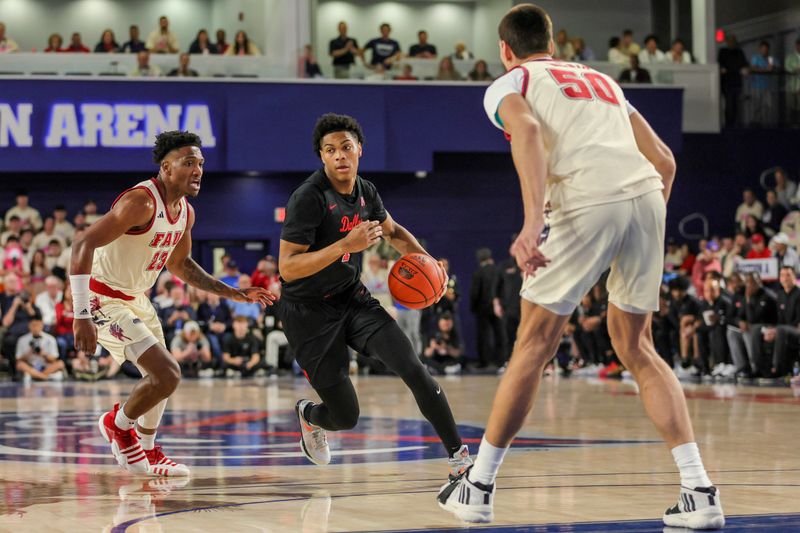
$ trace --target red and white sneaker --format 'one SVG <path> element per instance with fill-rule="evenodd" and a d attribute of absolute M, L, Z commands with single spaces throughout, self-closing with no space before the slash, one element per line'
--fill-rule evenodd
<path fill-rule="evenodd" d="M 98 422 L 100 432 L 104 439 L 111 444 L 111 451 L 120 466 L 133 474 L 147 474 L 149 470 L 149 464 L 145 453 L 133 428 L 126 430 L 119 429 L 115 423 L 115 417 L 120 408 L 117 402 L 112 410 L 102 415 Z"/>
<path fill-rule="evenodd" d="M 161 446 L 157 445 L 151 450 L 144 450 L 150 466 L 150 474 L 154 476 L 171 477 L 186 477 L 190 475 L 190 471 L 186 465 L 176 463 L 164 455 Z"/>

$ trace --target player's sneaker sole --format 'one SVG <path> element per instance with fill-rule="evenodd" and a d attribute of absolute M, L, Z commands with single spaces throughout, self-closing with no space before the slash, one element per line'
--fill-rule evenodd
<path fill-rule="evenodd" d="M 487 523 L 493 521 L 493 497 L 494 485 L 487 487 L 469 482 L 466 472 L 450 482 L 442 485 L 437 496 L 437 502 L 441 508 L 452 513 L 463 521 L 471 523 Z M 477 497 L 482 503 L 474 502 Z"/>
<path fill-rule="evenodd" d="M 724 527 L 725 523 L 724 515 L 717 510 L 709 508 L 688 513 L 684 513 L 671 515 L 664 515 L 663 520 L 665 525 L 673 527 L 680 527 L 694 529 L 720 529 Z"/>
<path fill-rule="evenodd" d="M 721 529 L 725 524 L 725 520 L 719 497 L 719 492 L 717 488 L 713 487 L 689 489 L 682 488 L 678 504 L 665 512 L 663 516 L 663 523 L 668 526 L 695 529 Z"/>
<path fill-rule="evenodd" d="M 133 474 L 149 474 L 149 465 L 145 456 L 145 459 L 132 464 L 128 464 L 126 456 L 121 451 L 117 443 L 109 437 L 104 421 L 107 413 L 103 413 L 98 420 L 98 426 L 101 436 L 110 444 L 112 454 L 118 463 L 120 467 Z"/>

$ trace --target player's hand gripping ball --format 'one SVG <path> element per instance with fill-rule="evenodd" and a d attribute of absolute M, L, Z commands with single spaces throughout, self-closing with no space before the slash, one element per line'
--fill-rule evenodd
<path fill-rule="evenodd" d="M 392 267 L 389 277 L 389 288 L 393 297 L 399 304 L 412 309 L 422 309 L 428 307 L 439 300 L 446 290 L 448 278 L 442 266 L 433 258 L 426 254 L 412 253 L 401 257 Z"/>

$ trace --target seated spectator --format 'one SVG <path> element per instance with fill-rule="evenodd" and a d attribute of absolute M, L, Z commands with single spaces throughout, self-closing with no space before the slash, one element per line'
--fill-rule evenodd
<path fill-rule="evenodd" d="M 32 246 L 34 250 L 42 250 L 46 248 L 52 240 L 58 240 L 61 245 L 62 249 L 66 246 L 66 242 L 61 235 L 55 231 L 55 219 L 49 216 L 45 218 L 42 229 L 34 238 L 32 242 Z"/>
<path fill-rule="evenodd" d="M 151 65 L 149 62 L 150 56 L 150 52 L 145 50 L 146 51 L 140 51 L 137 55 L 137 68 L 130 74 L 131 76 L 146 77 L 158 77 L 162 75 L 161 69 L 156 65 Z M 90 214 L 86 213 L 87 224 L 94 223 L 90 219 Z"/>
<path fill-rule="evenodd" d="M 461 74 L 455 69 L 452 58 L 450 57 L 444 57 L 440 62 L 436 80 L 445 81 L 463 81 Z"/>
<path fill-rule="evenodd" d="M 86 222 L 86 217 L 83 211 L 78 211 L 75 215 L 73 219 L 73 224 L 76 228 L 80 226 L 87 226 L 88 224 Z"/>
<path fill-rule="evenodd" d="M 67 286 L 62 297 L 54 306 L 55 316 L 55 322 L 52 331 L 52 333 L 56 339 L 59 349 L 59 353 L 63 360 L 69 360 L 69 354 L 74 352 L 74 338 L 73 331 L 74 313 L 73 302 L 71 292 Z"/>
<path fill-rule="evenodd" d="M 390 38 L 391 26 L 387 23 L 382 23 L 379 28 L 381 36 L 373 39 L 369 41 L 361 52 L 362 56 L 368 50 L 372 51 L 370 63 L 369 67 L 374 69 L 377 65 L 381 65 L 386 69 L 391 68 L 394 62 L 399 60 L 402 56 L 401 48 L 398 42 Z"/>
<path fill-rule="evenodd" d="M 261 357 L 259 340 L 250 332 L 250 320 L 244 316 L 235 316 L 233 320 L 233 331 L 227 334 L 223 342 L 223 367 L 226 376 L 233 377 L 238 372 L 243 377 L 253 375 L 259 368 L 263 368 L 263 362 Z"/>
<path fill-rule="evenodd" d="M 20 279 L 24 279 L 29 271 L 29 266 L 24 256 L 24 252 L 19 243 L 19 237 L 12 235 L 7 238 L 5 247 L 3 249 L 3 253 L 4 259 L 2 269 L 7 273 L 13 273 L 20 277 Z"/>
<path fill-rule="evenodd" d="M 766 192 L 766 199 L 767 205 L 764 212 L 762 220 L 768 235 L 774 235 L 780 231 L 782 221 L 788 213 L 787 209 L 779 201 L 778 196 L 775 190 L 771 189 Z"/>
<path fill-rule="evenodd" d="M 787 234 L 780 232 L 772 239 L 771 244 L 774 249 L 774 255 L 777 259 L 779 268 L 784 268 L 784 267 L 793 269 L 796 273 L 800 273 L 800 258 L 797 251 L 793 248 L 789 246 L 790 242 Z"/>
<path fill-rule="evenodd" d="M 745 218 L 745 228 L 743 234 L 748 238 L 752 238 L 752 236 L 756 234 L 760 234 L 763 236 L 768 233 L 760 219 L 753 215 L 749 214 Z"/>
<path fill-rule="evenodd" d="M 664 271 L 671 272 L 678 269 L 684 260 L 683 255 L 674 238 L 671 237 L 667 239 L 667 250 L 665 254 L 664 267 Z"/>
<path fill-rule="evenodd" d="M 188 53 L 181 53 L 179 57 L 179 67 L 172 70 L 168 74 L 169 77 L 198 77 L 198 73 L 193 69 L 189 68 L 190 57 Z"/>
<path fill-rule="evenodd" d="M 644 43 L 644 47 L 638 54 L 639 63 L 643 65 L 662 63 L 665 59 L 665 55 L 659 48 L 658 38 L 654 35 L 651 34 L 646 37 Z"/>
<path fill-rule="evenodd" d="M 200 290 L 196 290 L 196 295 L 198 303 L 196 313 L 197 321 L 210 343 L 212 352 L 216 361 L 220 361 L 222 353 L 222 341 L 225 333 L 230 330 L 232 321 L 232 316 L 227 302 L 216 294 Z M 218 363 L 217 368 L 222 367 Z"/>
<path fill-rule="evenodd" d="M 71 244 L 64 249 L 58 262 L 60 266 L 64 269 L 68 276 L 71 262 L 72 248 Z M 83 226 L 76 229 L 75 234 L 74 234 L 76 238 L 80 238 L 86 230 Z"/>
<path fill-rule="evenodd" d="M 735 323 L 736 315 L 736 309 L 729 295 L 722 290 L 721 285 L 722 277 L 719 272 L 711 271 L 704 276 L 702 292 L 703 298 L 699 306 L 696 325 L 696 331 L 698 351 L 696 355 L 694 364 L 702 375 L 731 375 L 735 372 L 733 365 L 729 364 L 729 352 L 726 338 L 728 323 Z"/>
<path fill-rule="evenodd" d="M 33 317 L 40 314 L 34 305 L 32 297 L 27 290 L 23 290 L 20 281 L 20 277 L 13 273 L 7 273 L 4 278 L 4 291 L 0 297 L 0 314 L 2 318 L 0 324 L 5 330 L 0 347 L 0 354 L 9 359 L 9 368 L 13 375 L 16 364 L 15 359 L 17 340 L 29 331 L 29 323 Z"/>
<path fill-rule="evenodd" d="M 17 243 L 21 234 L 22 224 L 20 219 L 17 215 L 13 215 L 9 218 L 7 218 L 5 223 L 6 229 L 0 236 L 0 246 L 4 247 L 7 245 L 9 238 L 13 237 L 17 239 Z"/>
<path fill-rule="evenodd" d="M 566 29 L 560 29 L 558 32 L 554 41 L 555 47 L 553 57 L 557 59 L 570 62 L 575 59 L 576 53 L 572 43 L 569 39 Z"/>
<path fill-rule="evenodd" d="M 90 199 L 85 204 L 82 211 L 84 215 L 85 219 L 85 224 L 90 225 L 96 222 L 103 215 L 97 211 L 97 204 L 94 200 Z M 152 69 L 158 69 L 158 66 L 153 66 Z M 160 69 L 157 75 L 160 75 Z M 149 53 L 147 57 L 149 61 Z"/>
<path fill-rule="evenodd" d="M 33 254 L 28 269 L 30 277 L 30 285 L 32 291 L 39 291 L 45 285 L 45 281 L 47 277 L 51 276 L 52 272 L 47 267 L 45 254 L 43 250 L 36 250 Z"/>
<path fill-rule="evenodd" d="M 670 49 L 665 56 L 665 62 L 676 64 L 692 64 L 692 56 L 685 48 L 684 42 L 679 38 L 674 40 Z"/>
<path fill-rule="evenodd" d="M 9 53 L 18 52 L 19 48 L 16 42 L 6 35 L 6 27 L 4 23 L 0 21 L 0 53 Z"/>
<path fill-rule="evenodd" d="M 273 255 L 268 255 L 259 261 L 256 268 L 251 275 L 252 286 L 259 287 L 268 288 L 275 283 L 279 283 L 280 279 L 277 270 L 277 263 Z"/>
<path fill-rule="evenodd" d="M 473 69 L 468 75 L 469 81 L 493 81 L 494 77 L 489 73 L 488 69 L 488 65 L 485 60 L 480 59 L 476 62 Z"/>
<path fill-rule="evenodd" d="M 764 236 L 760 233 L 756 233 L 750 238 L 752 246 L 750 250 L 746 255 L 746 259 L 764 259 L 772 257 L 772 252 L 766 246 Z"/>
<path fill-rule="evenodd" d="M 170 345 L 172 338 L 176 335 L 176 331 L 181 330 L 186 322 L 195 320 L 196 316 L 194 309 L 186 302 L 186 297 L 184 287 L 178 284 L 174 284 L 170 291 L 171 305 L 160 309 L 159 316 L 167 345 Z"/>
<path fill-rule="evenodd" d="M 172 274 L 167 271 L 163 271 L 158 277 L 155 286 L 155 290 L 151 300 L 156 309 L 159 311 L 173 305 L 173 300 L 171 295 L 173 287 L 177 284 L 173 280 Z"/>
<path fill-rule="evenodd" d="M 779 277 L 781 288 L 777 293 L 778 309 L 778 319 L 776 328 L 764 332 L 764 342 L 774 341 L 772 362 L 770 370 L 770 377 L 782 377 L 791 373 L 792 363 L 800 358 L 800 290 L 796 285 L 796 270 L 789 266 L 781 266 Z M 769 360 L 764 360 L 765 367 Z"/>
<path fill-rule="evenodd" d="M 9 226 L 10 220 L 14 216 L 18 217 L 22 227 L 31 227 L 37 232 L 42 226 L 42 220 L 39 211 L 29 205 L 29 198 L 27 190 L 19 190 L 16 194 L 16 202 L 14 207 L 6 211 L 4 219 L 7 227 Z"/>
<path fill-rule="evenodd" d="M 621 83 L 651 83 L 651 79 L 649 71 L 640 67 L 638 56 L 632 55 L 630 58 L 630 68 L 623 70 L 620 75 L 618 81 Z"/>
<path fill-rule="evenodd" d="M 48 276 L 44 282 L 45 290 L 38 294 L 35 299 L 35 304 L 40 313 L 46 331 L 53 332 L 56 322 L 56 306 L 63 298 L 63 284 L 61 280 L 54 276 Z"/>
<path fill-rule="evenodd" d="M 796 202 L 794 199 L 797 192 L 797 183 L 789 178 L 784 170 L 780 167 L 775 170 L 775 185 L 774 189 L 778 197 L 779 202 L 788 210 L 790 210 Z"/>
<path fill-rule="evenodd" d="M 53 211 L 54 223 L 54 230 L 67 244 L 71 243 L 75 232 L 75 228 L 67 219 L 67 211 L 64 205 L 58 204 Z"/>
<path fill-rule="evenodd" d="M 34 237 L 34 233 L 32 229 L 28 227 L 21 230 L 19 234 L 19 239 L 18 241 L 24 255 L 25 261 L 29 264 L 35 250 L 36 250 L 33 244 Z"/>
<path fill-rule="evenodd" d="M 215 45 L 217 49 L 217 54 L 225 54 L 230 46 L 226 41 L 226 32 L 222 29 L 218 29 L 216 32 L 216 41 Z"/>
<path fill-rule="evenodd" d="M 575 56 L 574 60 L 583 62 L 588 61 L 594 61 L 596 58 L 594 51 L 586 45 L 585 40 L 581 37 L 574 37 L 572 43 L 573 41 L 573 47 L 575 51 Z"/>
<path fill-rule="evenodd" d="M 719 250 L 719 245 L 715 240 L 707 243 L 704 249 L 700 250 L 692 269 L 691 280 L 695 288 L 695 294 L 702 296 L 704 293 L 704 285 L 708 272 L 716 272 L 721 274 L 722 267 L 717 254 Z"/>
<path fill-rule="evenodd" d="M 123 44 L 122 48 L 122 52 L 127 53 L 137 53 L 147 50 L 146 44 L 140 40 L 140 31 L 138 25 L 131 25 L 129 29 L 129 41 Z"/>
<path fill-rule="evenodd" d="M 218 50 L 216 45 L 210 42 L 207 30 L 205 29 L 199 30 L 195 39 L 190 46 L 188 53 L 191 54 L 196 54 L 211 55 L 220 53 Z"/>
<path fill-rule="evenodd" d="M 53 336 L 44 332 L 44 327 L 40 316 L 34 313 L 28 323 L 28 332 L 17 339 L 15 351 L 17 373 L 22 375 L 26 383 L 32 379 L 43 381 L 47 380 L 60 381 L 64 379 L 65 364 L 59 357 L 57 343 Z"/>
<path fill-rule="evenodd" d="M 679 277 L 669 281 L 669 289 L 671 298 L 668 318 L 670 323 L 673 345 L 678 347 L 681 360 L 684 366 L 690 365 L 692 357 L 693 339 L 696 327 L 695 321 L 700 307 L 700 300 L 688 294 L 689 280 L 683 277 Z"/>
<path fill-rule="evenodd" d="M 71 37 L 70 45 L 63 50 L 64 52 L 79 53 L 90 53 L 90 49 L 83 44 L 82 41 L 81 34 L 78 32 L 74 32 Z"/>
<path fill-rule="evenodd" d="M 386 69 L 383 64 L 378 64 L 371 68 L 373 69 L 366 76 L 365 74 L 364 80 L 369 81 L 385 81 L 387 78 Z"/>
<path fill-rule="evenodd" d="M 633 35 L 633 30 L 627 29 L 623 31 L 621 43 L 621 49 L 622 53 L 629 57 L 638 55 L 641 49 L 639 45 L 634 42 Z"/>
<path fill-rule="evenodd" d="M 746 376 L 756 377 L 761 376 L 766 377 L 770 375 L 771 364 L 763 356 L 763 340 L 764 330 L 776 326 L 778 318 L 778 306 L 775 294 L 771 291 L 763 287 L 760 275 L 756 272 L 747 273 L 745 285 L 745 298 L 740 317 L 740 325 L 748 358 L 747 361 L 734 361 L 738 369 L 745 369 L 741 372 Z M 737 352 L 732 349 L 732 356 Z"/>
<path fill-rule="evenodd" d="M 409 64 L 404 64 L 402 68 L 402 73 L 394 78 L 395 80 L 406 81 L 417 81 L 419 78 L 413 75 L 413 67 Z"/>
<path fill-rule="evenodd" d="M 112 30 L 106 29 L 102 34 L 100 40 L 94 49 L 94 53 L 116 53 L 120 51 L 120 45 L 116 42 L 114 34 Z"/>
<path fill-rule="evenodd" d="M 409 50 L 409 56 L 414 58 L 433 59 L 437 57 L 437 51 L 436 47 L 428 42 L 428 33 L 424 30 L 420 30 L 418 33 L 418 43 L 411 46 Z"/>
<path fill-rule="evenodd" d="M 286 336 L 281 322 L 278 318 L 273 307 L 269 306 L 264 313 L 264 324 L 266 333 L 265 337 L 266 355 L 266 361 L 267 367 L 271 370 L 280 368 L 280 352 L 281 348 L 288 347 L 288 340 Z M 282 287 L 279 281 L 267 288 L 278 297 L 280 297 Z"/>
<path fill-rule="evenodd" d="M 260 327 L 263 323 L 263 317 L 260 304 L 255 302 L 244 302 L 228 301 L 232 316 L 245 316 L 250 322 L 250 327 Z M 240 274 L 237 285 L 240 290 L 244 290 L 252 287 L 251 277 L 246 274 Z"/>
<path fill-rule="evenodd" d="M 304 52 L 300 59 L 299 72 L 301 78 L 322 78 L 324 77 L 315 56 L 311 44 L 304 45 Z"/>
<path fill-rule="evenodd" d="M 455 49 L 454 53 L 450 57 L 454 60 L 469 60 L 474 59 L 474 54 L 466 48 L 466 44 L 462 41 L 460 41 L 455 44 Z"/>
<path fill-rule="evenodd" d="M 430 337 L 423 352 L 423 362 L 431 369 L 442 374 L 454 374 L 459 373 L 463 370 L 465 361 L 459 338 L 453 328 L 454 324 L 452 314 L 445 313 L 438 319 L 438 328 L 435 334 Z"/>
<path fill-rule="evenodd" d="M 743 258 L 743 253 L 742 246 L 744 239 L 744 235 L 740 233 L 740 239 L 735 240 L 732 238 L 727 237 L 722 239 L 720 254 L 720 263 L 722 267 L 722 273 L 724 278 L 727 279 L 733 272 L 737 262 Z"/>
<path fill-rule="evenodd" d="M 178 53 L 180 49 L 177 37 L 174 33 L 169 30 L 169 22 L 166 16 L 159 17 L 159 27 L 153 30 L 149 35 L 146 41 L 146 47 L 150 52 L 159 54 L 164 53 L 169 53 L 173 54 Z"/>
<path fill-rule="evenodd" d="M 364 253 L 364 267 L 362 268 L 361 281 L 370 293 L 381 305 L 385 309 L 389 309 L 393 307 L 393 303 L 388 284 L 389 276 L 389 270 L 385 267 L 379 254 L 373 251 Z"/>
<path fill-rule="evenodd" d="M 172 355 L 180 365 L 184 376 L 193 377 L 198 377 L 200 370 L 210 369 L 213 361 L 209 342 L 202 333 L 197 322 L 191 320 L 184 323 L 180 331 L 175 334 L 170 343 L 170 350 Z"/>
<path fill-rule="evenodd" d="M 65 259 L 63 256 L 63 249 L 59 239 L 52 239 L 45 250 L 46 254 L 45 259 L 45 264 L 48 270 L 54 275 L 62 279 L 66 279 L 66 271 L 68 267 L 68 263 L 65 263 Z"/>
<path fill-rule="evenodd" d="M 618 37 L 612 37 L 609 41 L 609 47 L 607 55 L 607 59 L 608 61 L 624 68 L 626 68 L 630 65 L 628 56 L 622 51 L 622 40 Z"/>
<path fill-rule="evenodd" d="M 233 287 L 238 287 L 238 282 L 241 275 L 240 271 L 239 271 L 237 262 L 230 258 L 227 262 L 223 262 L 224 275 L 220 276 L 219 278 L 222 282 L 232 286 Z"/>
<path fill-rule="evenodd" d="M 696 256 L 691 250 L 688 243 L 683 243 L 681 246 L 681 254 L 683 258 L 683 262 L 681 264 L 678 268 L 678 274 L 682 276 L 690 275 L 696 259 Z"/>
<path fill-rule="evenodd" d="M 735 215 L 735 220 L 737 224 L 739 224 L 740 229 L 744 230 L 746 225 L 746 215 L 751 214 L 760 219 L 762 218 L 764 209 L 763 205 L 756 197 L 752 189 L 748 188 L 743 191 L 743 203 L 738 206 Z"/>
<path fill-rule="evenodd" d="M 48 40 L 48 44 L 44 51 L 46 53 L 55 53 L 62 52 L 63 43 L 63 39 L 61 35 L 57 33 L 54 33 L 49 36 Z"/>
<path fill-rule="evenodd" d="M 260 56 L 261 52 L 255 44 L 249 40 L 247 34 L 244 30 L 240 30 L 236 33 L 234 42 L 223 55 L 230 56 Z"/>

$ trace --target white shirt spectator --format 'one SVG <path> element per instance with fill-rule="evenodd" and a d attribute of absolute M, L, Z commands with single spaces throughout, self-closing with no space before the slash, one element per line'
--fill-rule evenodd
<path fill-rule="evenodd" d="M 178 53 L 179 49 L 179 44 L 177 38 L 174 33 L 168 30 L 162 31 L 159 27 L 150 33 L 146 42 L 146 46 L 148 50 L 154 53 Z"/>
<path fill-rule="evenodd" d="M 650 53 L 650 52 L 646 47 L 639 52 L 638 56 L 640 64 L 641 65 L 660 63 L 664 62 L 665 54 L 660 50 L 656 49 L 654 53 Z"/>
<path fill-rule="evenodd" d="M 32 348 L 32 344 L 38 345 L 40 349 L 38 354 L 34 354 L 32 358 L 28 360 L 29 364 L 38 370 L 42 370 L 47 365 L 47 358 L 58 358 L 58 346 L 56 340 L 52 335 L 43 332 L 38 338 L 34 339 L 32 333 L 28 333 L 22 336 L 17 340 L 16 349 L 16 356 L 18 360 L 30 352 Z"/>
<path fill-rule="evenodd" d="M 608 52 L 608 61 L 623 67 L 628 69 L 630 65 L 630 59 L 628 55 L 627 55 L 619 49 L 615 47 L 616 48 L 610 48 Z"/>
<path fill-rule="evenodd" d="M 692 64 L 692 57 L 690 52 L 684 50 L 679 61 L 676 61 L 672 53 L 668 51 L 665 55 L 665 62 L 676 64 Z"/>
<path fill-rule="evenodd" d="M 65 220 L 61 222 L 56 222 L 55 227 L 55 233 L 59 235 L 66 242 L 71 242 L 75 232 L 75 228 L 69 221 Z"/>
<path fill-rule="evenodd" d="M 757 199 L 750 205 L 748 205 L 744 202 L 738 206 L 735 216 L 736 220 L 740 225 L 741 229 L 745 229 L 746 219 L 746 215 L 752 215 L 761 220 L 763 216 L 763 204 Z"/>
<path fill-rule="evenodd" d="M 22 226 L 30 225 L 36 230 L 42 227 L 42 220 L 38 210 L 30 206 L 22 208 L 18 206 L 14 206 L 7 211 L 5 215 L 5 224 L 8 225 L 11 217 L 15 215 L 19 217 L 22 223 Z"/>
<path fill-rule="evenodd" d="M 35 300 L 35 304 L 42 314 L 42 322 L 46 327 L 50 327 L 54 325 L 56 321 L 56 313 L 55 308 L 56 304 L 62 301 L 63 297 L 63 291 L 58 291 L 55 299 L 50 296 L 48 289 L 38 294 Z M 50 281 L 49 277 L 46 283 Z"/>
<path fill-rule="evenodd" d="M 59 234 L 54 231 L 49 235 L 42 231 L 35 236 L 32 242 L 32 248 L 35 250 L 43 250 L 47 248 L 52 240 L 58 240 L 63 250 L 66 245 L 66 242 Z"/>

